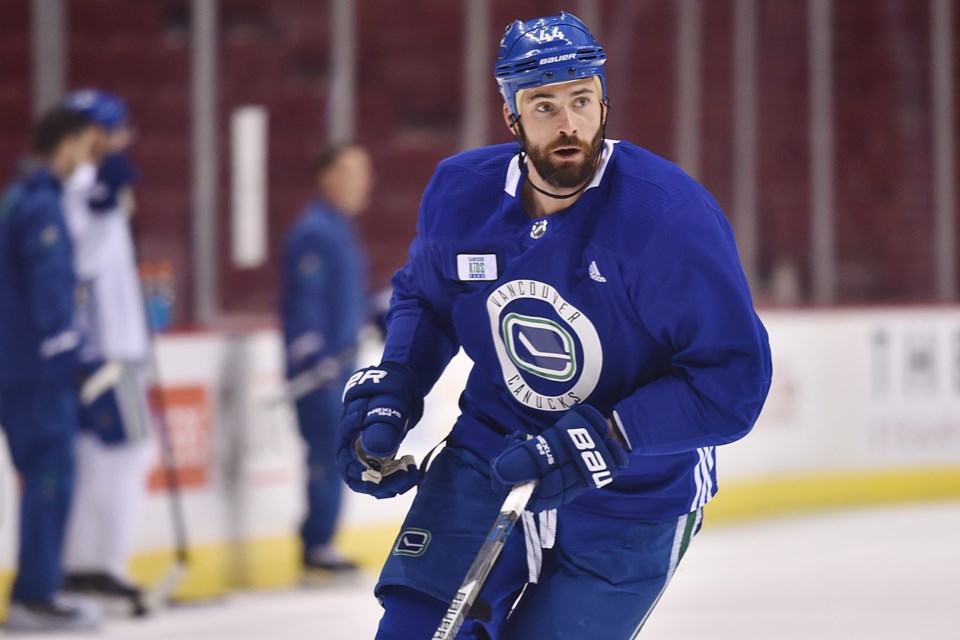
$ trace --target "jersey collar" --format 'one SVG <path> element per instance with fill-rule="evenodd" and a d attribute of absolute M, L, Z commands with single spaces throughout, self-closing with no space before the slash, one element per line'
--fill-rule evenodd
<path fill-rule="evenodd" d="M 584 192 L 598 185 L 602 179 L 609 160 L 613 153 L 614 145 L 620 140 L 615 140 L 605 139 L 598 168 L 593 178 L 584 191 Z M 516 198 L 517 189 L 520 181 L 521 173 L 519 162 L 519 155 L 514 155 L 511 160 L 509 165 L 504 188 L 504 191 L 512 197 Z"/>

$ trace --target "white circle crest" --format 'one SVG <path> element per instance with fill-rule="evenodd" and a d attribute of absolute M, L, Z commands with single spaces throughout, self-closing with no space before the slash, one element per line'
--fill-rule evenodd
<path fill-rule="evenodd" d="M 519 279 L 502 284 L 489 295 L 486 304 L 494 343 L 506 387 L 517 401 L 531 408 L 547 411 L 564 411 L 585 400 L 596 387 L 602 369 L 603 355 L 598 333 L 589 318 L 580 310 L 565 300 L 553 286 L 536 280 Z M 567 328 L 556 320 L 506 311 L 509 303 L 518 299 L 532 299 L 549 303 Z M 530 387 L 520 370 L 553 383 L 574 381 L 568 390 L 558 395 L 544 395 Z M 537 349 L 524 331 L 550 332 L 558 349 L 550 351 Z M 575 338 L 579 340 L 582 347 L 582 363 L 577 360 Z M 536 361 L 530 361 L 521 356 L 518 345 L 534 356 Z M 546 361 L 552 366 L 543 366 Z"/>

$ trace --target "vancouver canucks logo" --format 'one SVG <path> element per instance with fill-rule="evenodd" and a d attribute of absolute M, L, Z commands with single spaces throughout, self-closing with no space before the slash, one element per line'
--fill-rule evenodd
<path fill-rule="evenodd" d="M 602 352 L 598 335 L 592 322 L 578 309 L 564 299 L 553 286 L 536 280 L 516 280 L 503 284 L 491 293 L 487 300 L 487 308 L 494 342 L 505 384 L 517 401 L 529 407 L 549 411 L 563 411 L 584 400 L 596 387 L 602 366 Z"/>
<path fill-rule="evenodd" d="M 392 554 L 397 555 L 416 557 L 421 556 L 426 551 L 431 539 L 431 533 L 427 530 L 415 528 L 408 528 L 401 532 L 397 539 Z"/>
<path fill-rule="evenodd" d="M 573 337 L 561 324 L 551 320 L 510 313 L 502 321 L 502 331 L 508 357 L 519 368 L 547 379 L 562 381 L 567 381 L 573 378 L 577 371 L 577 361 L 574 349 Z"/>

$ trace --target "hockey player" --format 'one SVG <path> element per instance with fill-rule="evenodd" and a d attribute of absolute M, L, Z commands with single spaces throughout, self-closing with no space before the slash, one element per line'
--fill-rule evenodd
<path fill-rule="evenodd" d="M 61 561 L 64 532 L 74 486 L 74 446 L 77 424 L 76 353 L 82 339 L 75 326 L 75 279 L 73 269 L 73 247 L 64 219 L 61 203 L 61 183 L 89 155 L 91 142 L 89 121 L 83 116 L 58 108 L 47 113 L 34 129 L 35 166 L 5 194 L 0 203 L 0 418 L 21 483 L 19 553 L 6 626 L 8 632 L 87 630 L 97 627 L 99 615 L 95 608 L 58 596 L 62 575 Z"/>
<path fill-rule="evenodd" d="M 94 595 L 112 602 L 109 611 L 145 613 L 139 589 L 126 578 L 126 567 L 139 510 L 146 493 L 146 477 L 153 454 L 147 398 L 147 375 L 150 344 L 130 225 L 133 208 L 132 188 L 135 172 L 126 151 L 131 139 L 127 106 L 118 96 L 99 90 L 83 90 L 70 93 L 63 102 L 66 108 L 89 117 L 94 126 L 94 152 L 92 161 L 79 166 L 67 182 L 64 199 L 67 219 L 76 248 L 76 270 L 85 291 L 80 318 L 85 337 L 81 358 L 88 379 L 81 394 L 81 429 L 77 443 L 77 489 L 65 544 L 66 590 Z"/>
<path fill-rule="evenodd" d="M 504 120 L 517 142 L 468 151 L 441 162 L 426 189 L 408 263 L 396 275 L 382 364 L 357 372 L 346 384 L 338 460 L 342 474 L 352 489 L 384 499 L 420 486 L 375 590 L 385 609 L 377 639 L 430 639 L 496 517 L 508 488 L 533 479 L 539 482 L 523 518 L 524 535 L 511 535 L 458 638 L 624 640 L 636 636 L 701 524 L 702 509 L 716 492 L 715 447 L 739 439 L 751 430 L 770 386 L 771 366 L 767 335 L 754 311 L 729 223 L 709 193 L 674 165 L 635 145 L 604 138 L 608 107 L 604 50 L 578 18 L 565 14 L 510 24 L 500 44 L 495 74 L 504 100 Z M 475 363 L 460 401 L 461 414 L 422 482 L 414 465 L 385 465 L 422 414 L 423 399 L 459 346 Z"/>
<path fill-rule="evenodd" d="M 354 571 L 356 566 L 340 554 L 332 544 L 343 488 L 335 467 L 335 432 L 341 409 L 340 392 L 352 368 L 359 330 L 367 315 L 367 307 L 364 293 L 365 265 L 352 220 L 368 207 L 373 180 L 371 161 L 366 151 L 356 145 L 341 145 L 326 150 L 315 160 L 314 177 L 318 195 L 289 229 L 283 246 L 281 314 L 286 349 L 287 375 L 291 381 L 314 372 L 329 372 L 326 383 L 297 399 L 296 409 L 299 428 L 307 449 L 307 511 L 301 527 L 304 579 L 307 583 Z"/>

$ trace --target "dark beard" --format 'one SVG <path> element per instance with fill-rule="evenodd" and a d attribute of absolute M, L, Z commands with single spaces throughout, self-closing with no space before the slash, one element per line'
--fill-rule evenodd
<path fill-rule="evenodd" d="M 603 134 L 603 127 L 600 126 L 588 149 L 584 149 L 585 154 L 583 161 L 579 164 L 569 161 L 562 161 L 558 164 L 554 164 L 543 147 L 535 147 L 529 144 L 524 133 L 522 139 L 526 153 L 540 177 L 549 185 L 561 189 L 573 189 L 579 187 L 591 178 L 602 150 Z M 583 148 L 578 137 L 571 137 L 564 134 L 551 144 L 549 148 L 553 149 L 566 146 Z"/>

